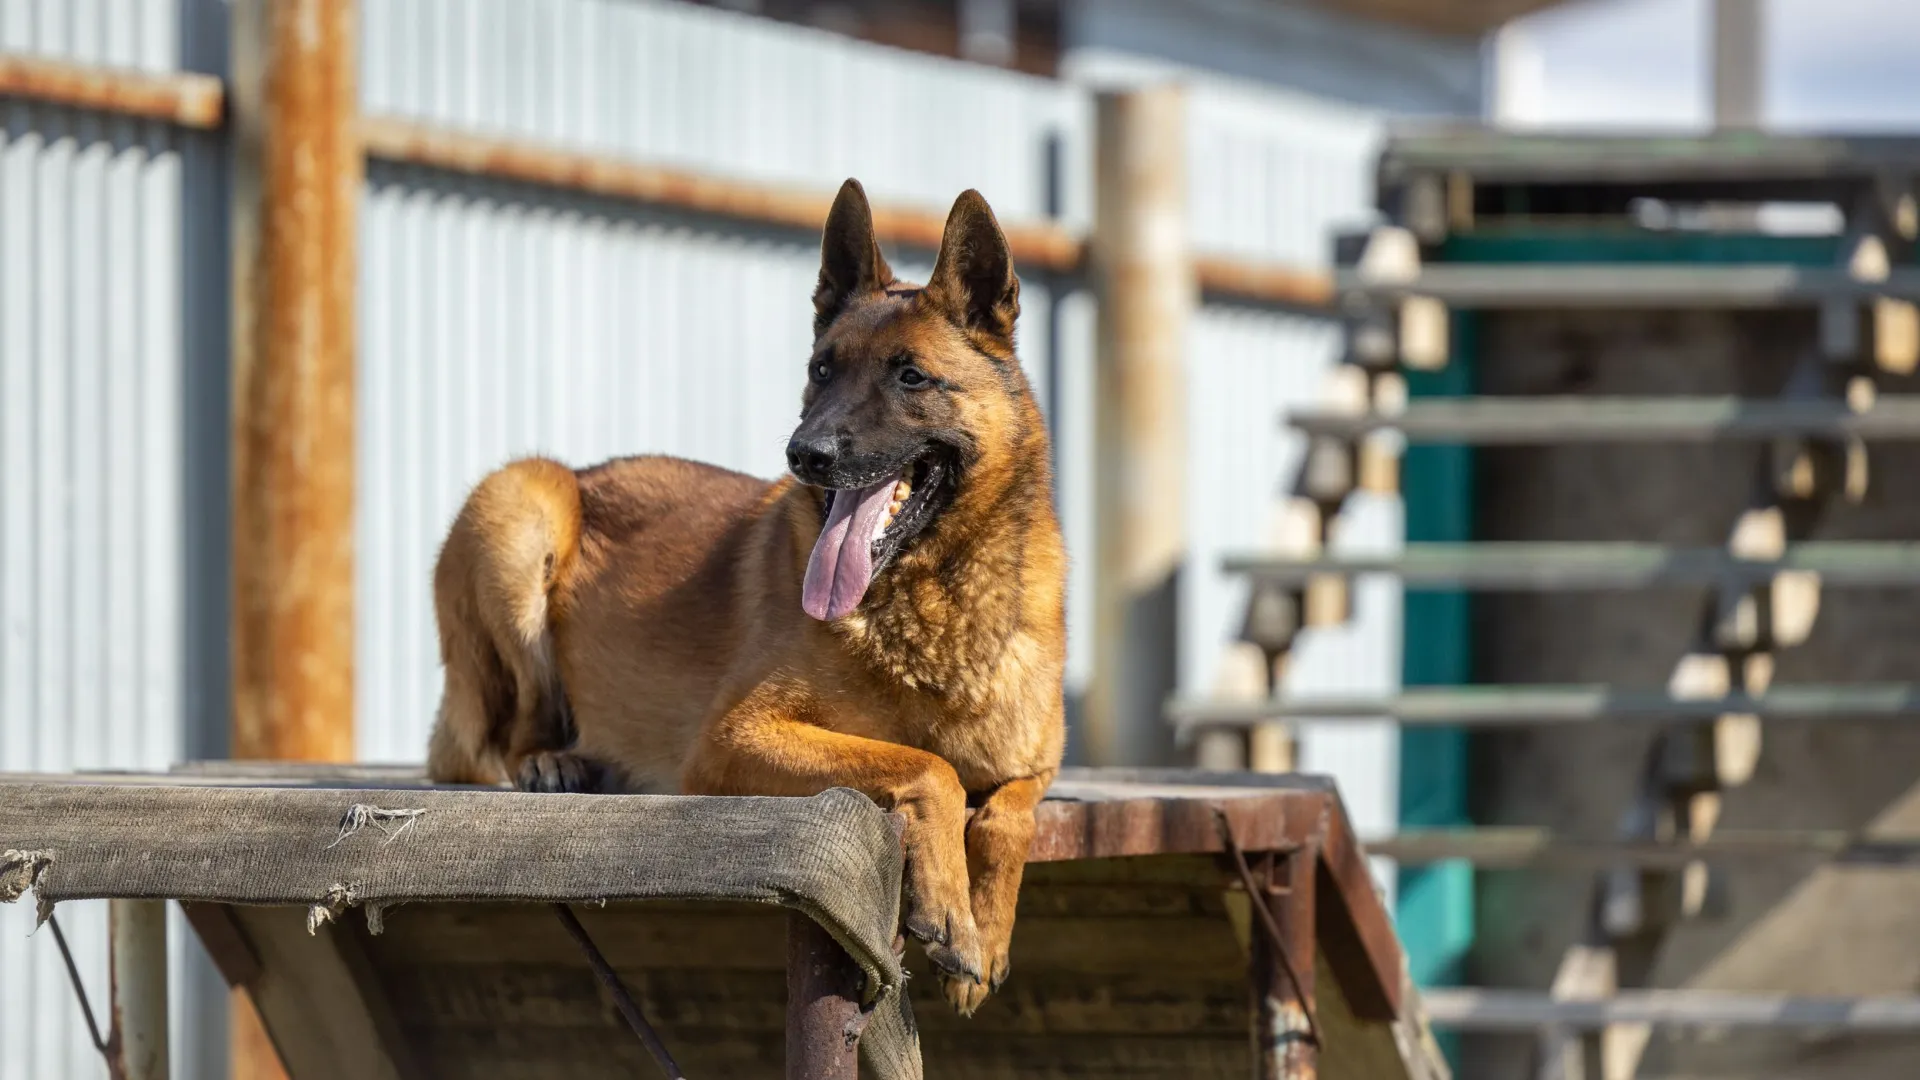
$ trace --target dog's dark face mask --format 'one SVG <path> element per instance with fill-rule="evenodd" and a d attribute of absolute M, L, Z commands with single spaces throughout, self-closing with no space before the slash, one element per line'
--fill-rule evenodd
<path fill-rule="evenodd" d="M 1004 395 L 1019 376 L 1012 346 L 1019 291 L 1007 244 L 985 201 L 975 191 L 962 194 L 950 214 L 933 274 L 925 287 L 897 281 L 878 248 L 866 199 L 858 183 L 849 179 L 838 195 L 824 231 L 822 268 L 816 294 L 815 346 L 809 359 L 802 418 L 788 445 L 788 466 L 799 481 L 828 491 L 825 523 L 810 557 L 803 587 L 803 608 L 816 619 L 834 620 L 854 611 L 877 575 L 951 505 L 980 447 L 1000 436 L 994 410 L 983 407 L 987 395 Z"/>

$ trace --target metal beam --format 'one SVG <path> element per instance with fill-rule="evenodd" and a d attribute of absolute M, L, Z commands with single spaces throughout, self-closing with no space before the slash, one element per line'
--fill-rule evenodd
<path fill-rule="evenodd" d="M 1748 309 L 1816 306 L 1829 301 L 1868 302 L 1878 297 L 1920 298 L 1920 270 L 1896 269 L 1883 280 L 1866 281 L 1853 278 L 1845 269 L 1775 265 L 1670 265 L 1608 264 L 1562 265 L 1437 264 L 1424 267 L 1416 276 L 1404 281 L 1369 280 L 1354 269 L 1336 273 L 1335 292 L 1344 300 L 1384 304 L 1428 296 L 1452 307 L 1498 310 L 1563 309 Z"/>
<path fill-rule="evenodd" d="M 1241 726 L 1276 720 L 1325 721 L 1394 719 L 1403 724 L 1489 728 L 1546 726 L 1614 721 L 1656 723 L 1680 720 L 1710 720 L 1726 714 L 1754 715 L 1767 720 L 1827 720 L 1920 719 L 1920 684 L 1890 683 L 1774 686 L 1764 694 L 1706 698 L 1677 698 L 1662 690 L 1634 690 L 1603 685 L 1569 686 L 1469 686 L 1412 688 L 1392 696 L 1314 696 L 1243 700 L 1176 700 L 1168 706 L 1168 718 L 1182 727 Z"/>
<path fill-rule="evenodd" d="M 109 1040 L 110 1070 L 116 1080 L 169 1080 L 169 1008 L 166 900 L 112 899 L 109 904 L 112 1033 Z"/>
<path fill-rule="evenodd" d="M 21 54 L 0 54 L 0 98 L 17 98 L 161 121 L 192 129 L 214 129 L 222 125 L 224 111 L 224 86 L 219 78 L 195 73 L 155 73 L 119 68 L 77 64 Z"/>
<path fill-rule="evenodd" d="M 1400 555 L 1329 555 L 1307 559 L 1262 555 L 1230 555 L 1222 561 L 1225 571 L 1296 585 L 1321 575 L 1385 574 L 1399 577 L 1406 588 L 1451 590 L 1584 591 L 1715 585 L 1754 586 L 1786 572 L 1815 572 L 1824 587 L 1920 586 L 1920 542 L 1821 542 L 1792 545 L 1778 561 L 1733 558 L 1725 549 L 1683 547 L 1646 543 L 1569 543 L 1489 542 L 1469 544 L 1408 544 Z"/>
<path fill-rule="evenodd" d="M 1367 854 L 1417 865 L 1459 860 L 1484 868 L 1515 869 L 1523 868 L 1598 871 L 1626 864 L 1643 868 L 1677 870 L 1700 860 L 1776 862 L 1789 859 L 1829 861 L 1855 865 L 1909 868 L 1920 867 L 1920 838 L 1876 839 L 1838 830 L 1719 830 L 1704 840 L 1598 839 L 1558 836 L 1545 829 L 1524 827 L 1409 830 L 1364 841 Z"/>
<path fill-rule="evenodd" d="M 1599 1000 L 1567 1000 L 1524 991 L 1436 988 L 1422 992 L 1422 1003 L 1428 1019 L 1435 1027 L 1484 1032 L 1531 1032 L 1546 1025 L 1594 1031 L 1618 1023 L 1636 1023 L 1668 1028 L 1806 1029 L 1853 1032 L 1920 1033 L 1920 997 L 1813 997 L 1700 990 L 1658 990 L 1621 992 Z"/>
<path fill-rule="evenodd" d="M 1748 399 L 1732 397 L 1573 397 L 1436 398 L 1409 403 L 1401 414 L 1389 415 L 1308 411 L 1287 415 L 1287 425 L 1310 435 L 1354 440 L 1376 432 L 1396 431 L 1412 442 L 1481 445 L 1555 445 L 1575 443 L 1689 442 L 1750 441 L 1784 437 L 1855 438 L 1884 441 L 1920 439 L 1920 396 L 1879 397 L 1866 411 L 1856 411 L 1839 400 Z"/>

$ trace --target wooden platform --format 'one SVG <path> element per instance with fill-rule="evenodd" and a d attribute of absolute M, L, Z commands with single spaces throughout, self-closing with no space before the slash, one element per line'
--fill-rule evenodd
<path fill-rule="evenodd" d="M 0 894 L 34 892 L 42 905 L 89 896 L 180 899 L 228 980 L 251 990 L 295 1080 L 422 1077 L 583 1078 L 647 1075 L 650 1067 L 550 908 L 569 903 L 692 1077 L 769 1077 L 794 1068 L 788 1008 L 789 938 L 794 926 L 833 926 L 871 996 L 886 997 L 891 931 L 897 908 L 898 842 L 873 805 L 847 791 L 806 801 L 550 795 L 428 787 L 409 771 L 199 767 L 168 776 L 0 777 Z M 1439 1080 L 1446 1072 L 1425 1031 L 1389 921 L 1333 787 L 1312 777 L 1068 770 L 1042 805 L 1016 931 L 1012 977 L 970 1022 L 950 1013 L 915 947 L 907 948 L 905 988 L 927 1077 L 1177 1077 L 1308 1076 L 1363 1078 Z M 1318 1042 L 1285 1021 L 1295 984 L 1281 976 L 1275 941 L 1301 973 Z M 1228 836 L 1274 908 L 1282 938 L 1266 934 L 1229 853 Z M 877 910 L 840 910 L 885 866 L 894 868 Z M 348 831 L 355 805 L 407 814 Z M 866 1075 L 884 1080 L 916 1074 L 899 1063 L 865 1061 Z M 886 1012 L 879 1009 L 861 1042 L 872 1041 Z"/>

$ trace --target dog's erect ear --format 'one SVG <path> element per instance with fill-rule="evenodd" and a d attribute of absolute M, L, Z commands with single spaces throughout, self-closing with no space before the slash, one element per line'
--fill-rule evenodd
<path fill-rule="evenodd" d="M 964 327 L 984 334 L 1012 355 L 1014 331 L 1019 311 L 1019 286 L 1008 243 L 984 197 L 971 188 L 960 195 L 951 209 L 934 269 L 923 294 L 927 302 L 941 309 Z"/>
<path fill-rule="evenodd" d="M 861 185 L 851 177 L 843 184 L 831 208 L 823 232 L 821 269 L 814 297 L 816 337 L 822 333 L 843 308 L 850 298 L 880 290 L 896 280 L 875 239 L 870 207 Z"/>

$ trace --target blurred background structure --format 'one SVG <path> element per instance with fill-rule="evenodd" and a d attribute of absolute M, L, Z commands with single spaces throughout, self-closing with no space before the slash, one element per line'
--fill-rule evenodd
<path fill-rule="evenodd" d="M 1491 741 L 1446 728 L 1402 731 L 1389 716 L 1297 725 L 1259 739 L 1176 744 L 1163 698 L 1263 698 L 1272 669 L 1245 636 L 1250 588 L 1222 559 L 1289 540 L 1284 484 L 1301 471 L 1308 441 L 1279 420 L 1318 407 L 1347 343 L 1334 292 L 1335 239 L 1376 225 L 1376 169 L 1391 125 L 1415 119 L 1673 129 L 1909 127 L 1920 122 L 1920 71 L 1901 50 L 1920 18 L 1897 0 L 837 0 L 0 0 L 0 771 L 148 768 L 223 755 L 419 761 L 439 694 L 428 575 L 444 530 L 473 481 L 512 456 L 538 451 L 582 464 L 626 452 L 672 452 L 772 477 L 798 408 L 823 210 L 841 179 L 858 176 L 882 213 L 882 239 L 902 276 L 924 276 L 947 203 L 978 187 L 1011 233 L 1023 278 L 1020 351 L 1054 430 L 1061 511 L 1071 549 L 1070 755 L 1104 764 L 1190 763 L 1331 773 L 1363 833 L 1502 822 L 1609 825 L 1634 786 L 1617 768 L 1587 787 L 1567 775 L 1638 750 Z M 1285 693 L 1387 700 L 1405 683 L 1610 680 L 1621 672 L 1501 662 L 1541 645 L 1542 611 L 1409 596 L 1377 574 L 1355 584 L 1347 617 L 1302 634 L 1279 677 Z M 1421 983 L 1545 987 L 1578 929 L 1585 879 L 1539 891 L 1459 864 L 1401 869 L 1377 865 Z M 0 928 L 0 1080 L 98 1076 L 56 956 L 11 906 Z M 1483 326 L 1512 356 L 1558 347 L 1557 379 L 1600 379 L 1696 346 L 1728 352 L 1806 327 L 1659 324 L 1642 337 L 1584 345 L 1590 326 Z M 1718 525 L 1682 522 L 1678 489 L 1610 518 L 1591 463 L 1501 474 L 1540 501 L 1502 500 L 1513 537 L 1636 521 L 1673 540 Z M 1402 487 L 1431 504 L 1411 539 L 1497 538 L 1502 525 L 1471 498 L 1472 457 L 1408 458 Z M 224 987 L 183 947 L 175 1076 L 222 1076 L 230 1044 Z M 1179 259 L 1155 261 L 1166 317 L 1147 339 L 1106 325 L 1142 214 L 1161 214 Z M 1791 949 L 1735 955 L 1736 939 L 1799 882 L 1777 875 L 1769 893 L 1669 959 L 1674 986 L 1721 963 L 1792 975 Z M 1388 484 L 1347 499 L 1332 551 L 1391 558 L 1409 535 L 1408 511 Z M 1831 803 L 1844 822 L 1794 818 L 1775 788 L 1768 822 L 1860 826 L 1899 798 L 1918 749 L 1884 757 L 1881 779 Z M 1114 476 L 1131 454 L 1164 470 L 1159 514 L 1126 516 Z M 1525 1076 L 1509 1038 L 1454 1046 L 1463 1077 Z M 1844 745 L 1795 744 L 1799 760 L 1837 754 L 1818 791 L 1871 760 L 1874 735 Z M 68 915 L 85 970 L 104 971 L 102 914 Z M 1920 963 L 1888 959 L 1867 986 L 1780 989 L 1913 991 Z M 1814 211 L 1747 223 L 1838 240 L 1839 216 Z M 1884 632 L 1851 651 L 1890 671 L 1909 656 Z M 1616 485 L 1665 462 L 1642 457 L 1602 467 Z M 1506 370 L 1493 349 L 1478 368 L 1485 390 Z M 1547 377 L 1511 361 L 1514 393 Z M 1555 506 L 1593 490 L 1589 520 Z M 1640 642 L 1657 667 L 1683 651 Z"/>

